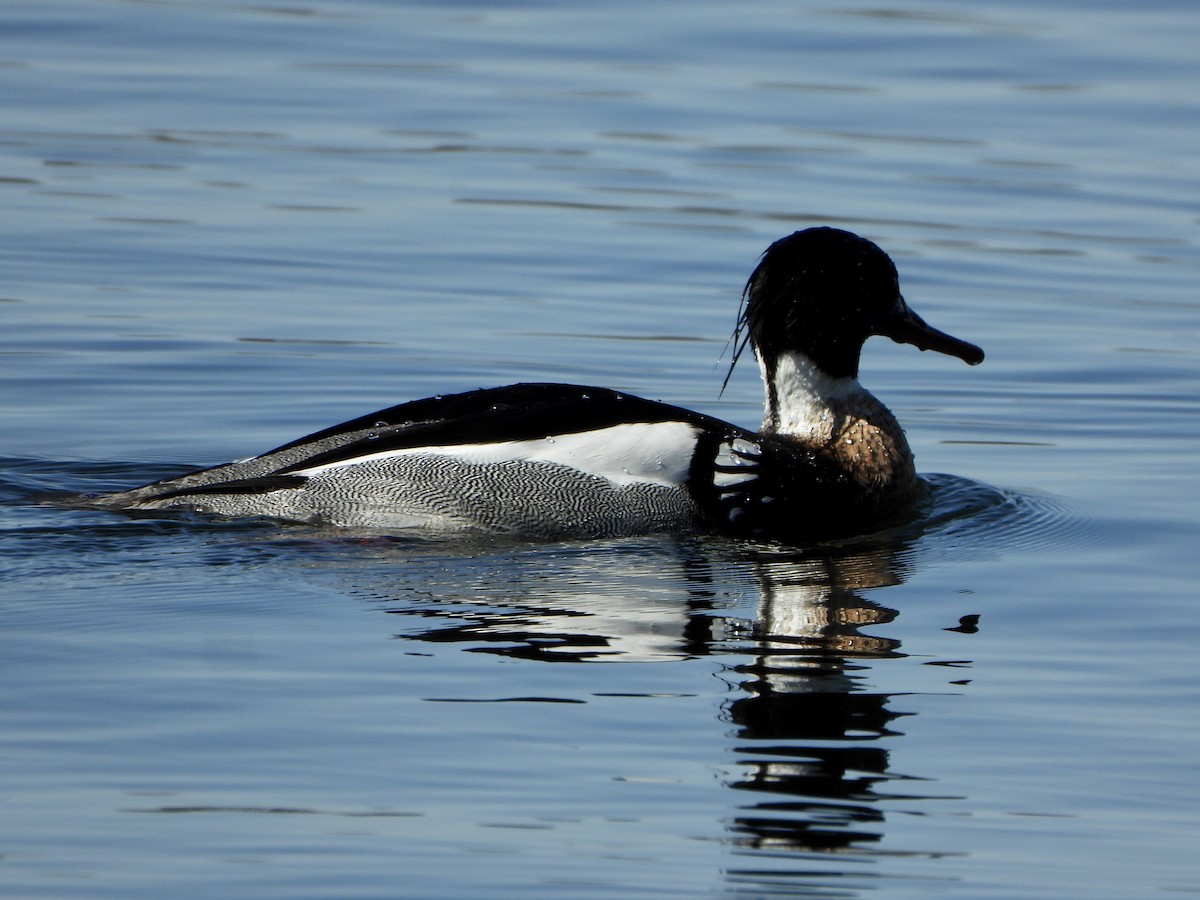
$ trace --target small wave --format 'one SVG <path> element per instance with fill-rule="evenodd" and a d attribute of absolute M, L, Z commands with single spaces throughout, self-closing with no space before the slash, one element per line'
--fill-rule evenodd
<path fill-rule="evenodd" d="M 184 473 L 189 469 L 177 465 L 120 463 L 102 461 L 66 461 L 29 458 L 0 458 L 0 502 L 12 503 L 65 501 L 68 497 L 112 491 Z"/>
<path fill-rule="evenodd" d="M 958 559 L 1002 553 L 1058 551 L 1103 543 L 1099 521 L 1055 497 L 1034 492 L 1001 488 L 953 475 L 937 474 L 923 476 L 927 489 L 924 499 L 904 518 L 875 531 L 816 545 L 813 551 L 838 556 L 888 556 L 919 565 L 921 560 L 951 554 Z"/>
<path fill-rule="evenodd" d="M 275 528 L 260 520 L 213 520 L 190 514 L 125 513 L 119 516 L 88 508 L 78 502 L 80 497 L 138 483 L 143 479 L 179 474 L 180 466 L 119 464 L 108 462 L 70 462 L 20 458 L 0 458 L 0 540 L 9 579 L 50 577 L 61 578 L 75 571 L 95 572 L 106 566 L 128 571 L 131 561 L 171 560 L 173 565 L 189 564 L 215 565 L 239 556 L 221 552 L 221 545 L 233 542 L 246 547 L 246 538 Z"/>
<path fill-rule="evenodd" d="M 929 489 L 920 522 L 920 541 L 927 546 L 965 550 L 973 548 L 994 552 L 998 550 L 1055 551 L 1099 542 L 1095 518 L 1055 497 L 1033 492 L 1001 488 L 953 475 L 937 474 L 924 477 Z"/>

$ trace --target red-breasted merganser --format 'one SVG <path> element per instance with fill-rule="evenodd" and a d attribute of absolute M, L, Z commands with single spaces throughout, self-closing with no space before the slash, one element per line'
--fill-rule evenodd
<path fill-rule="evenodd" d="M 757 433 L 700 413 L 602 388 L 550 383 L 519 384 L 425 399 L 394 406 L 295 440 L 265 454 L 90 500 L 90 505 L 129 510 L 192 510 L 224 516 L 249 516 L 404 533 L 462 533 L 589 538 L 665 532 L 715 532 L 786 540 L 815 539 L 871 530 L 912 504 L 921 487 L 904 433 L 891 412 L 857 382 L 861 348 L 873 334 L 980 363 L 983 350 L 930 327 L 908 307 L 899 290 L 896 267 L 878 245 L 846 231 L 822 227 L 797 232 L 770 245 L 745 287 L 733 340 L 733 366 L 748 345 L 758 360 L 765 387 L 765 416 Z"/>

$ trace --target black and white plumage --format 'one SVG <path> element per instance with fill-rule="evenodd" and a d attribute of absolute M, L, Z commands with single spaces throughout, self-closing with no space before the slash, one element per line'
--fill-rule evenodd
<path fill-rule="evenodd" d="M 982 350 L 929 327 L 908 308 L 899 291 L 895 266 L 878 246 L 850 232 L 816 227 L 782 238 L 769 247 L 746 285 L 734 341 L 734 364 L 748 345 L 759 360 L 767 395 L 763 426 L 757 433 L 703 414 L 601 388 L 559 384 L 520 384 L 420 400 L 385 409 L 293 441 L 265 454 L 90 500 L 91 505 L 128 510 L 187 509 L 227 516 L 263 516 L 293 521 L 404 531 L 510 534 L 535 537 L 598 537 L 663 532 L 711 531 L 787 539 L 816 538 L 869 529 L 911 503 L 919 484 L 904 433 L 890 412 L 856 381 L 860 351 L 867 337 L 877 334 L 979 363 Z"/>

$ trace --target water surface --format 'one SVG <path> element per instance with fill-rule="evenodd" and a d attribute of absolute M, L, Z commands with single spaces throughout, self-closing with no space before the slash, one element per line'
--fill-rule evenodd
<path fill-rule="evenodd" d="M 608 2 L 583 9 L 541 4 L 322 2 L 292 6 L 79 1 L 6 5 L 0 16 L 0 319 L 0 543 L 1 563 L 0 894 L 25 897 L 1138 897 L 1197 892 L 1197 522 L 1197 44 L 1200 16 L 1189 4 L 929 3 L 916 7 Z M 932 323 L 988 350 L 980 369 L 877 340 L 867 344 L 862 377 L 903 421 L 933 494 L 910 526 L 825 546 L 785 547 L 704 538 L 652 537 L 598 543 L 414 542 L 264 523 L 121 515 L 38 505 L 45 492 L 113 489 L 261 451 L 312 430 L 411 398 L 527 379 L 599 383 L 753 425 L 761 413 L 753 367 L 743 366 L 720 393 L 739 290 L 763 248 L 780 235 L 819 222 L 858 230 L 894 255 L 909 302 Z"/>

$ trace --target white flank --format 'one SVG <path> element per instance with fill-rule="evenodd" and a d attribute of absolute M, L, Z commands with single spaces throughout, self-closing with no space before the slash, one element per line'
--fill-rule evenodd
<path fill-rule="evenodd" d="M 697 427 L 681 422 L 620 424 L 595 431 L 546 437 L 532 440 L 463 445 L 418 447 L 363 455 L 347 460 L 296 471 L 300 475 L 311 476 L 332 470 L 366 462 L 432 455 L 449 457 L 480 464 L 519 460 L 555 463 L 607 479 L 618 486 L 636 483 L 650 483 L 674 487 L 686 480 L 699 433 Z"/>

